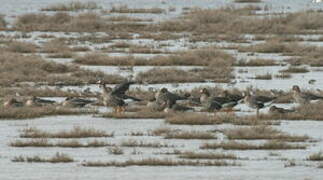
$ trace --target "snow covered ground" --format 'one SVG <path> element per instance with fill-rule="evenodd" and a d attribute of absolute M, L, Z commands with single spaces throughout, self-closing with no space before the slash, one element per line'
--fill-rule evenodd
<path fill-rule="evenodd" d="M 323 176 L 323 170 L 318 167 L 320 162 L 312 162 L 305 160 L 309 155 L 323 150 L 323 123 L 319 121 L 281 121 L 281 124 L 274 127 L 290 134 L 301 135 L 307 135 L 317 141 L 303 143 L 309 146 L 303 150 L 248 150 L 244 151 L 234 150 L 208 150 L 212 152 L 218 152 L 233 153 L 239 157 L 249 159 L 234 160 L 242 166 L 204 167 L 180 166 L 176 167 L 145 166 L 115 167 L 85 167 L 80 164 L 85 161 L 104 161 L 115 160 L 122 161 L 130 159 L 140 159 L 150 157 L 163 158 L 167 157 L 175 159 L 177 155 L 161 155 L 162 152 L 169 152 L 175 149 L 186 151 L 200 151 L 199 147 L 202 143 L 227 141 L 226 139 L 206 140 L 187 140 L 165 139 L 159 136 L 130 136 L 130 132 L 148 132 L 159 127 L 168 127 L 176 129 L 197 130 L 205 131 L 228 127 L 239 127 L 231 125 L 209 125 L 203 126 L 171 125 L 167 124 L 161 119 L 114 119 L 95 117 L 91 115 L 84 115 L 80 116 L 56 116 L 22 120 L 0 120 L 0 180 L 47 180 L 69 179 L 73 180 L 104 179 L 130 179 L 137 180 L 152 178 L 156 180 L 169 179 L 179 180 L 194 179 L 228 179 L 237 180 L 248 179 L 252 180 L 267 179 L 293 179 L 297 180 L 312 179 L 320 180 Z M 20 131 L 29 127 L 33 127 L 51 132 L 70 129 L 74 127 L 93 128 L 110 132 L 114 132 L 115 136 L 106 138 L 92 138 L 80 139 L 81 143 L 95 139 L 118 144 L 127 139 L 134 139 L 146 142 L 163 142 L 177 146 L 174 148 L 135 148 L 140 154 L 132 154 L 134 148 L 122 147 L 125 153 L 121 155 L 110 155 L 107 147 L 85 148 L 62 148 L 54 147 L 22 148 L 12 147 L 7 144 L 19 138 Z M 272 67 L 235 67 L 236 83 L 232 85 L 221 83 L 206 82 L 200 83 L 178 83 L 147 85 L 135 85 L 131 88 L 139 87 L 143 89 L 153 88 L 158 89 L 162 86 L 171 90 L 180 89 L 192 89 L 202 86 L 219 86 L 225 88 L 233 87 L 243 89 L 252 86 L 261 89 L 274 89 L 289 90 L 295 84 L 310 90 L 323 89 L 323 70 L 319 68 L 308 68 L 312 71 L 307 73 L 293 74 L 291 79 L 255 80 L 254 76 L 269 73 L 274 75 L 288 66 L 274 66 Z M 176 11 L 155 15 L 137 14 L 132 16 L 151 18 L 158 21 L 175 17 L 181 14 L 183 8 L 192 7 L 213 8 L 231 5 L 238 5 L 231 0 L 102 0 L 93 0 L 104 8 L 108 9 L 116 5 L 125 5 L 136 8 L 160 7 L 166 9 L 176 7 Z M 0 13 L 6 15 L 6 19 L 12 22 L 16 16 L 26 13 L 38 13 L 42 7 L 61 2 L 69 2 L 65 0 L 1 0 Z M 259 6 L 268 6 L 271 13 L 292 12 L 310 9 L 323 9 L 323 3 L 313 3 L 309 0 L 264 0 Z M 56 152 L 63 152 L 74 158 L 75 162 L 71 163 L 17 163 L 10 161 L 17 156 L 29 156 L 38 155 L 42 157 L 52 157 Z M 191 43 L 187 39 L 171 40 L 164 42 L 157 42 L 150 40 L 134 39 L 132 43 L 146 43 L 158 47 L 163 43 L 168 43 L 166 50 L 184 50 L 191 46 L 201 47 L 211 45 L 207 43 Z M 147 70 L 153 67 L 134 66 L 133 72 L 122 71 L 118 67 L 104 66 L 82 66 L 87 69 L 119 74 L 126 76 Z M 39 34 L 51 34 L 57 37 L 77 37 L 82 35 L 78 33 L 50 32 L 29 32 L 30 37 L 19 40 L 41 44 L 48 40 L 39 38 Z M 277 54 L 266 54 L 256 53 L 252 56 L 234 51 L 227 51 L 239 59 L 269 58 L 281 61 L 290 57 Z M 88 87 L 93 91 L 99 91 L 97 84 L 79 87 L 63 87 L 63 90 L 71 89 L 82 90 Z M 71 63 L 71 59 L 63 59 L 47 58 L 47 60 L 63 63 Z M 110 44 L 84 44 L 92 49 L 99 48 Z M 7 35 L 21 34 L 21 32 L 2 32 L 0 34 Z M 225 46 L 232 45 L 232 43 L 222 42 L 211 44 Z M 285 167 L 290 161 L 295 162 L 297 166 Z M 313 45 L 322 46 L 321 42 L 305 42 Z M 308 80 L 316 80 L 316 84 L 308 84 Z M 259 140 L 248 140 L 253 143 L 259 143 Z M 196 67 L 181 67 L 186 70 Z M 136 56 L 145 56 L 141 54 L 132 54 Z M 278 155 L 273 156 L 269 154 L 273 152 Z M 53 143 L 59 139 L 52 139 Z M 129 55 L 124 53 L 116 55 Z"/>

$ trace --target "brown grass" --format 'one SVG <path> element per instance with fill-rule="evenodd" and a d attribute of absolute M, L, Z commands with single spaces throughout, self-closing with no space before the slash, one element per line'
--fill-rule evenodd
<path fill-rule="evenodd" d="M 131 14 L 136 13 L 147 13 L 156 14 L 160 14 L 165 12 L 165 10 L 161 8 L 130 8 L 126 5 L 122 5 L 120 6 L 113 6 L 110 11 L 110 13 L 133 13 Z"/>
<path fill-rule="evenodd" d="M 112 146 L 114 147 L 110 147 L 108 150 L 109 153 L 112 154 L 116 155 L 120 155 L 124 154 L 124 152 L 121 148 L 117 146 Z"/>
<path fill-rule="evenodd" d="M 204 82 L 205 79 L 196 73 L 175 68 L 154 68 L 144 72 L 139 72 L 136 77 L 136 81 L 143 83 L 151 83 L 149 84 L 158 83 L 171 83 L 178 82 L 176 83 L 195 82 Z"/>
<path fill-rule="evenodd" d="M 108 21 L 119 22 L 124 22 L 122 21 L 131 22 L 151 22 L 154 20 L 152 19 L 145 19 L 139 18 L 128 16 L 121 15 L 119 16 L 112 16 L 107 18 Z"/>
<path fill-rule="evenodd" d="M 172 132 L 173 130 L 171 128 L 167 127 L 161 127 L 156 129 L 155 129 L 150 132 L 149 134 L 150 134 L 154 136 L 158 136 L 167 135 L 167 134 Z"/>
<path fill-rule="evenodd" d="M 53 133 L 48 132 L 35 128 L 31 128 L 23 129 L 21 134 L 20 135 L 21 138 L 79 138 L 98 137 L 112 137 L 115 135 L 112 133 L 106 133 L 105 131 L 93 129 L 94 128 L 88 128 L 74 127 L 74 128 L 68 131 L 65 130 Z"/>
<path fill-rule="evenodd" d="M 22 96 L 27 96 L 46 97 L 78 97 L 79 95 L 79 93 L 73 92 L 69 92 L 61 90 L 55 89 L 45 88 L 39 89 L 28 87 L 24 87 L 14 88 L 10 87 L 8 88 L 1 88 L 0 91 L 0 97 L 4 97 L 15 96 L 17 92 L 18 93 Z M 92 97 L 95 95 L 86 94 L 88 95 L 86 96 Z"/>
<path fill-rule="evenodd" d="M 85 2 L 74 1 L 67 3 L 68 4 L 62 3 L 54 4 L 47 7 L 41 9 L 41 11 L 73 11 L 86 10 L 90 10 L 102 8 L 94 2 Z"/>
<path fill-rule="evenodd" d="M 242 143 L 234 141 L 228 141 L 230 142 L 214 143 L 205 143 L 200 146 L 201 149 L 217 149 L 221 148 L 225 150 L 279 150 L 298 149 L 306 149 L 306 145 L 290 144 L 284 142 L 274 141 L 267 141 L 266 143 L 259 145 L 255 145 L 246 143 Z"/>
<path fill-rule="evenodd" d="M 199 33 L 224 33 L 231 32 L 240 33 L 263 34 L 267 33 L 272 34 L 295 33 L 302 33 L 311 30 L 318 30 L 322 28 L 323 24 L 321 20 L 323 16 L 322 13 L 313 11 L 290 13 L 285 16 L 272 16 L 261 18 L 249 15 L 254 15 L 255 8 L 251 8 L 247 7 L 238 9 L 230 7 L 225 8 L 209 9 L 194 9 L 183 16 L 176 19 L 163 22 L 159 24 L 158 29 L 165 31 L 171 31 L 176 32 L 189 31 Z"/>
<path fill-rule="evenodd" d="M 82 69 L 76 66 L 59 64 L 57 63 L 45 61 L 41 57 L 37 56 L 26 56 L 16 53 L 0 52 L 0 60 L 1 64 L 0 69 L 0 85 L 11 85 L 15 83 L 22 82 L 41 82 L 45 84 L 54 84 L 58 82 L 62 84 L 77 85 L 87 83 L 96 83 L 98 79 L 104 79 L 108 82 L 113 83 L 118 83 L 124 80 L 121 76 L 115 75 L 108 75 L 101 72 L 96 72 Z"/>
<path fill-rule="evenodd" d="M 95 162 L 86 162 L 82 164 L 83 166 L 92 167 L 108 167 L 113 166 L 117 167 L 136 166 L 235 166 L 239 164 L 234 163 L 230 163 L 223 161 L 198 161 L 178 160 L 174 160 L 166 158 L 165 159 L 153 158 L 147 158 L 149 159 L 135 160 L 129 160 L 122 162 L 113 161 L 107 162 L 103 162 L 99 161 Z"/>
<path fill-rule="evenodd" d="M 272 80 L 272 74 L 268 73 L 267 74 L 261 75 L 256 75 L 254 79 L 263 80 Z"/>
<path fill-rule="evenodd" d="M 220 65 L 227 66 L 231 66 L 234 61 L 234 57 L 222 51 L 216 50 L 210 46 L 209 48 L 205 48 L 201 49 L 178 52 L 174 54 L 167 56 L 156 56 L 152 58 L 147 59 L 143 58 L 138 58 L 133 56 L 119 57 L 113 57 L 101 54 L 93 53 L 86 54 L 86 55 L 81 57 L 77 57 L 74 61 L 76 63 L 90 65 L 102 65 L 125 66 L 179 66 L 183 65 L 188 66 L 207 66 L 213 63 Z M 119 44 L 114 44 L 114 46 L 125 48 L 131 48 L 134 44 L 122 43 L 117 43 Z M 225 61 L 226 63 L 221 62 Z"/>
<path fill-rule="evenodd" d="M 289 79 L 293 76 L 289 73 L 279 73 L 281 74 L 277 74 L 276 73 L 275 78 L 282 79 Z"/>
<path fill-rule="evenodd" d="M 310 155 L 307 159 L 307 160 L 314 161 L 323 161 L 323 153 L 321 152 L 317 152 L 319 153 L 314 153 Z"/>
<path fill-rule="evenodd" d="M 319 121 L 323 120 L 321 110 L 323 106 L 323 104 L 322 102 L 318 102 L 316 103 L 312 103 L 300 106 L 295 109 L 295 112 L 291 113 L 283 114 L 261 114 L 258 119 L 261 120 L 319 120 Z"/>
<path fill-rule="evenodd" d="M 71 51 L 71 50 L 67 44 L 64 40 L 65 39 L 56 38 L 54 39 L 53 39 L 44 43 L 42 46 L 42 47 L 41 51 L 45 53 L 67 53 Z"/>
<path fill-rule="evenodd" d="M 132 22 L 115 23 L 111 22 L 105 20 L 105 18 L 98 14 L 94 13 L 81 13 L 73 16 L 67 13 L 63 13 L 59 12 L 52 15 L 40 14 L 25 14 L 18 17 L 13 25 L 14 29 L 22 31 L 52 31 L 75 32 L 100 32 L 104 31 L 113 32 L 135 32 L 133 31 L 139 32 L 144 30 L 148 26 L 147 24 Z"/>
<path fill-rule="evenodd" d="M 295 142 L 303 142 L 310 139 L 308 138 L 310 137 L 306 136 L 290 135 L 288 134 L 275 129 L 269 126 L 254 126 L 252 127 L 247 127 L 224 130 L 225 135 L 230 139 L 245 139 L 249 140 L 262 139 L 277 140 Z"/>
<path fill-rule="evenodd" d="M 230 159 L 235 160 L 239 158 L 236 155 L 232 154 L 217 153 L 207 152 L 197 152 L 187 151 L 189 152 L 184 152 L 180 153 L 178 157 L 180 158 L 189 159 Z"/>
<path fill-rule="evenodd" d="M 4 15 L 0 15 L 0 29 L 5 29 L 7 25 L 7 23 L 4 17 L 6 17 Z"/>
<path fill-rule="evenodd" d="M 28 42 L 13 41 L 8 44 L 7 50 L 11 52 L 24 53 L 34 53 L 36 52 L 38 48 L 35 44 Z"/>
<path fill-rule="evenodd" d="M 75 162 L 73 161 L 75 160 L 68 155 L 63 153 L 59 153 L 57 152 L 53 157 L 49 158 L 42 158 L 38 156 L 27 157 L 19 156 L 14 157 L 11 161 L 14 162 L 20 162 L 37 163 L 45 163 L 43 162 L 50 163 L 66 163 Z"/>
<path fill-rule="evenodd" d="M 178 113 L 171 116 L 167 117 L 166 118 L 166 123 L 180 125 L 206 125 L 221 124 L 226 123 L 238 125 L 254 125 L 255 123 L 262 124 L 273 124 L 272 122 L 266 121 L 257 121 L 256 122 L 257 118 L 253 116 L 247 117 L 240 117 L 232 115 L 219 115 L 215 116 L 198 113 Z"/>
<path fill-rule="evenodd" d="M 286 69 L 282 70 L 280 70 L 280 72 L 285 73 L 306 73 L 310 71 L 305 67 L 296 67 L 290 66 Z"/>
<path fill-rule="evenodd" d="M 175 147 L 175 145 L 165 144 L 167 143 L 155 142 L 147 142 L 131 139 L 127 139 L 129 140 L 125 140 L 121 142 L 121 146 L 126 147 L 137 147 L 154 148 L 164 148 Z"/>
<path fill-rule="evenodd" d="M 8 108 L 0 107 L 0 119 L 25 119 L 36 118 L 44 116 L 63 115 L 85 114 L 95 113 L 97 111 L 91 110 L 84 110 L 86 109 L 78 110 L 74 109 L 51 106 L 52 107 L 48 106 L 49 107 L 30 107 L 12 108 Z"/>
<path fill-rule="evenodd" d="M 102 117 L 107 118 L 124 119 L 158 119 L 164 118 L 169 114 L 162 112 L 155 112 L 147 110 L 141 110 L 141 111 L 130 113 L 124 113 L 120 114 L 114 113 L 104 113 L 102 116 Z"/>
<path fill-rule="evenodd" d="M 269 59 L 252 59 L 248 61 L 242 60 L 241 60 L 234 64 L 234 66 L 249 66 L 253 67 L 266 66 L 275 66 L 279 65 L 275 60 Z"/>
<path fill-rule="evenodd" d="M 139 36 L 138 38 L 143 39 L 152 39 L 156 41 L 170 40 L 174 40 L 178 39 L 182 37 L 182 35 L 172 33 L 168 32 L 160 32 L 156 33 L 152 32 L 142 32 Z"/>
<path fill-rule="evenodd" d="M 275 40 L 271 40 L 263 43 L 250 46 L 241 46 L 237 49 L 241 52 L 249 52 L 268 53 L 282 53 L 291 55 L 295 55 L 304 53 L 307 51 L 313 51 L 313 47 L 301 45 L 297 43 L 285 43 Z"/>
<path fill-rule="evenodd" d="M 168 132 L 164 137 L 167 139 L 216 139 L 216 136 L 213 134 L 209 132 L 200 131 L 196 131 L 192 130 L 193 131 L 182 131 Z"/>
<path fill-rule="evenodd" d="M 111 146 L 114 144 L 110 144 L 102 141 L 92 140 L 94 141 L 89 141 L 86 143 L 80 143 L 79 141 L 75 140 L 63 141 L 59 141 L 55 143 L 50 142 L 46 139 L 32 139 L 34 140 L 29 140 L 25 141 L 17 140 L 10 142 L 9 145 L 13 147 L 53 147 L 72 148 L 81 148 L 100 147 Z"/>

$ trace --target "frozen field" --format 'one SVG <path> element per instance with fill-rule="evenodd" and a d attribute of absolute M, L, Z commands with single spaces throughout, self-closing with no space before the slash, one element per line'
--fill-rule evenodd
<path fill-rule="evenodd" d="M 231 141 L 224 130 L 235 128 L 253 127 L 253 124 L 241 125 L 223 122 L 218 124 L 200 125 L 185 125 L 171 124 L 164 118 L 118 118 L 102 117 L 101 113 L 112 110 L 104 107 L 95 107 L 98 113 L 83 115 L 67 115 L 47 116 L 38 118 L 13 120 L 4 118 L 0 118 L 0 180 L 51 180 L 68 179 L 72 180 L 105 179 L 116 179 L 120 180 L 129 179 L 137 180 L 153 178 L 157 180 L 171 179 L 178 180 L 194 179 L 253 180 L 271 179 L 320 180 L 323 176 L 323 162 L 307 160 L 311 154 L 323 151 L 323 122 L 309 119 L 299 120 L 273 120 L 273 124 L 266 126 L 293 136 L 308 136 L 307 140 L 296 142 L 287 142 L 292 145 L 304 145 L 306 148 L 286 149 L 265 149 L 243 150 L 219 148 L 215 149 L 206 149 L 200 148 L 206 143 L 225 143 Z M 322 94 L 323 84 L 323 66 L 317 67 L 306 65 L 301 65 L 309 72 L 301 73 L 290 73 L 291 77 L 284 79 L 277 77 L 290 66 L 287 60 L 299 57 L 291 54 L 241 51 L 234 47 L 248 47 L 266 42 L 255 37 L 260 34 L 242 34 L 245 42 L 235 42 L 226 40 L 218 41 L 195 41 L 180 33 L 180 38 L 157 40 L 150 38 L 140 38 L 140 33 L 131 33 L 131 38 L 115 38 L 102 42 L 79 40 L 83 37 L 90 37 L 105 38 L 111 35 L 107 32 L 76 32 L 30 31 L 23 32 L 10 29 L 18 16 L 28 13 L 38 13 L 53 14 L 53 12 L 39 10 L 53 4 L 71 2 L 66 0 L 1 0 L 0 13 L 5 15 L 5 20 L 9 22 L 8 29 L 0 31 L 0 39 L 4 41 L 15 41 L 32 43 L 40 47 L 55 38 L 73 39 L 68 47 L 86 47 L 90 50 L 83 52 L 75 51 L 71 57 L 50 57 L 51 53 L 38 51 L 32 54 L 42 57 L 47 62 L 53 62 L 66 65 L 77 65 L 82 69 L 116 75 L 126 78 L 130 76 L 137 77 L 139 73 L 144 73 L 156 67 L 163 69 L 176 68 L 188 72 L 203 69 L 201 65 L 173 65 L 169 66 L 141 65 L 135 65 L 129 66 L 76 64 L 73 60 L 88 53 L 99 53 L 115 57 L 153 58 L 157 56 L 167 56 L 178 51 L 185 51 L 212 46 L 229 54 L 237 60 L 246 61 L 257 59 L 270 59 L 276 64 L 272 66 L 232 66 L 234 77 L 228 82 L 216 82 L 211 79 L 204 79 L 203 81 L 154 83 L 145 82 L 131 86 L 131 90 L 153 91 L 165 87 L 172 91 L 180 90 L 189 91 L 204 87 L 218 87 L 224 89 L 230 89 L 234 88 L 241 91 L 251 87 L 264 91 L 275 90 L 290 91 L 293 85 L 298 85 L 304 90 L 308 90 Z M 94 0 L 101 8 L 92 11 L 102 14 L 106 17 L 120 16 L 119 13 L 106 13 L 102 12 L 113 7 L 125 5 L 129 8 L 162 8 L 166 12 L 159 14 L 147 13 L 121 13 L 130 17 L 153 19 L 147 23 L 158 23 L 178 17 L 191 8 L 218 8 L 230 6 L 243 7 L 249 3 L 236 3 L 230 0 Z M 55 144 L 75 139 L 83 145 L 96 140 L 107 144 L 99 147 L 13 147 L 12 142 L 42 139 L 21 137 L 25 129 L 34 128 L 51 133 L 68 131 L 76 127 L 83 128 L 91 128 L 109 133 L 113 133 L 113 137 L 55 138 L 47 138 L 49 143 Z M 84 165 L 89 162 L 105 162 L 149 159 L 184 160 L 177 152 L 182 152 L 233 154 L 237 158 L 231 159 L 209 159 L 212 161 L 227 162 L 226 166 L 201 166 L 179 165 L 175 166 L 163 165 L 132 166 L 90 167 Z M 256 12 L 260 15 L 281 14 L 309 10 L 323 10 L 323 3 L 313 3 L 309 0 L 261 0 L 264 2 L 251 4 L 270 9 L 266 11 L 260 10 Z M 210 133 L 214 138 L 205 139 L 201 138 L 193 139 L 168 138 L 163 134 L 152 134 L 153 131 L 161 128 L 177 131 L 194 131 Z M 101 92 L 97 84 L 85 83 L 79 86 L 71 85 L 61 86 L 38 84 L 33 87 L 38 90 L 46 88 L 78 93 L 87 90 L 97 94 Z M 75 161 L 68 163 L 47 163 L 13 162 L 14 158 L 38 156 L 46 159 L 54 156 L 57 152 L 66 154 Z M 322 33 L 288 34 L 296 38 L 303 38 L 300 44 L 318 47 L 322 47 L 323 41 L 316 40 L 323 37 Z M 121 48 L 108 49 L 120 43 L 129 43 L 135 45 L 144 45 L 158 51 L 158 53 L 149 53 L 125 51 Z M 237 139 L 233 141 L 255 145 L 262 145 L 271 139 Z M 242 112 L 236 112 L 237 116 L 255 115 L 254 111 L 243 104 L 236 107 Z M 137 145 L 129 146 L 125 145 L 128 141 L 165 145 L 160 147 Z M 281 107 L 294 108 L 296 104 L 277 104 Z M 117 154 L 110 151 L 117 146 L 123 153 Z M 189 161 L 206 162 L 208 159 L 200 159 L 196 158 Z M 269 79 L 255 78 L 267 74 L 271 75 Z M 64 97 L 50 97 L 55 100 L 63 101 Z M 266 114 L 268 110 L 267 106 L 259 112 Z M 80 12 L 67 12 L 74 15 Z M 1 47 L 6 47 L 5 43 L 1 43 Z M 30 53 L 22 53 L 28 57 Z M 115 83 L 107 85 L 113 87 Z"/>

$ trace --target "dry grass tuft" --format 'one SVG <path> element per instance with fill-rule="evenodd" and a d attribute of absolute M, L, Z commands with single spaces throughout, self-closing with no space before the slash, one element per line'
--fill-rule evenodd
<path fill-rule="evenodd" d="M 90 10 L 102 8 L 99 6 L 94 2 L 85 2 L 73 1 L 66 4 L 62 3 L 55 4 L 41 9 L 41 11 L 73 11 L 86 10 Z"/>
<path fill-rule="evenodd" d="M 4 88 L 6 87 L 0 89 L 0 97 L 12 97 L 16 95 L 16 93 L 19 93 L 21 96 L 26 97 L 30 96 L 43 97 L 78 97 L 79 95 L 79 93 L 73 92 L 69 92 L 61 90 L 55 89 L 45 88 L 37 89 L 39 88 L 23 87 L 18 87 L 20 88 L 12 87 Z M 83 94 L 89 97 L 93 97 L 95 95 L 87 94 Z"/>
<path fill-rule="evenodd" d="M 280 71 L 280 72 L 285 73 L 306 73 L 310 71 L 305 67 L 297 67 L 289 66 L 288 68 Z"/>
<path fill-rule="evenodd" d="M 251 125 L 260 124 L 264 125 L 269 124 L 267 125 L 274 124 L 274 123 L 267 121 L 256 121 L 257 119 L 255 116 L 241 117 L 226 114 L 224 115 L 220 115 L 214 116 L 205 114 L 191 113 L 179 113 L 166 117 L 166 123 L 172 124 L 183 125 L 206 125 L 221 124 L 226 123 L 238 125 Z"/>
<path fill-rule="evenodd" d="M 300 106 L 295 109 L 295 112 L 291 113 L 283 114 L 263 114 L 259 116 L 259 119 L 264 120 L 307 120 L 323 120 L 321 110 L 323 106 L 323 104 L 322 102 L 318 102 L 316 103 L 312 103 Z"/>
<path fill-rule="evenodd" d="M 0 29 L 5 29 L 7 25 L 7 23 L 4 17 L 6 16 L 0 14 Z"/>
<path fill-rule="evenodd" d="M 94 141 L 89 141 L 86 143 L 80 143 L 79 141 L 75 140 L 63 141 L 59 141 L 55 143 L 50 142 L 46 139 L 35 139 L 31 140 L 25 141 L 18 140 L 10 142 L 9 145 L 13 147 L 54 147 L 73 148 L 81 148 L 100 147 L 111 146 L 114 144 L 110 144 L 102 141 L 92 140 Z"/>
<path fill-rule="evenodd" d="M 165 10 L 161 8 L 130 8 L 126 5 L 122 5 L 120 6 L 113 6 L 110 11 L 112 13 L 131 13 L 129 14 L 138 13 L 144 13 L 157 14 L 161 14 L 165 12 Z"/>
<path fill-rule="evenodd" d="M 234 64 L 234 66 L 249 66 L 253 67 L 266 66 L 275 66 L 279 64 L 274 60 L 268 59 L 252 59 L 248 61 L 242 60 L 241 60 Z"/>
<path fill-rule="evenodd" d="M 171 128 L 167 127 L 162 127 L 152 130 L 150 134 L 154 136 L 159 136 L 166 135 L 172 132 L 173 130 Z"/>
<path fill-rule="evenodd" d="M 166 158 L 165 159 L 149 158 L 148 159 L 136 160 L 129 160 L 122 162 L 113 161 L 109 162 L 99 162 L 101 161 L 93 162 L 87 162 L 81 165 L 91 167 L 108 167 L 113 166 L 117 167 L 136 166 L 235 166 L 239 164 L 234 163 L 230 163 L 223 161 L 198 161 L 178 160 L 174 160 Z"/>
<path fill-rule="evenodd" d="M 124 152 L 121 148 L 117 146 L 112 146 L 114 147 L 110 147 L 108 150 L 110 154 L 119 155 L 125 154 L 124 153 Z"/>
<path fill-rule="evenodd" d="M 55 84 L 58 82 L 65 85 L 77 85 L 87 83 L 96 83 L 98 79 L 102 79 L 110 83 L 119 83 L 125 79 L 118 75 L 108 75 L 98 71 L 96 72 L 94 71 L 84 70 L 76 66 L 60 64 L 46 61 L 38 56 L 25 56 L 17 53 L 1 52 L 0 55 L 0 85 L 10 85 L 21 82 L 32 82 L 48 84 Z"/>
<path fill-rule="evenodd" d="M 225 68 L 232 65 L 234 61 L 234 57 L 222 51 L 217 50 L 214 48 L 209 47 L 195 50 L 190 50 L 178 52 L 174 54 L 167 56 L 156 56 L 148 59 L 144 58 L 138 58 L 133 56 L 119 57 L 113 57 L 101 54 L 93 53 L 86 54 L 86 55 L 81 57 L 77 57 L 74 61 L 76 63 L 90 65 L 102 65 L 125 66 L 179 66 L 183 65 L 188 66 L 207 66 L 213 63 L 217 64 L 223 68 Z M 143 48 L 148 49 L 145 47 L 122 42 L 113 45 L 113 47 L 124 48 L 130 48 L 129 51 L 131 52 L 139 50 Z M 150 49 L 148 53 L 151 53 Z"/>
<path fill-rule="evenodd" d="M 181 32 L 186 31 L 195 32 L 196 34 L 209 33 L 216 34 L 232 32 L 236 33 L 267 34 L 301 33 L 310 30 L 320 30 L 323 26 L 322 20 L 323 14 L 320 12 L 311 11 L 291 13 L 285 16 L 270 16 L 262 18 L 254 16 L 249 16 L 255 14 L 254 10 L 259 10 L 259 8 L 251 7 L 234 8 L 230 7 L 225 8 L 209 9 L 194 9 L 183 16 L 176 19 L 166 21 L 159 24 L 157 29 L 165 31 Z"/>
<path fill-rule="evenodd" d="M 7 50 L 11 52 L 24 53 L 34 53 L 36 52 L 38 48 L 35 44 L 28 42 L 13 41 L 8 44 Z"/>
<path fill-rule="evenodd" d="M 277 74 L 276 73 L 275 78 L 282 79 L 289 79 L 293 76 L 289 73 L 279 73 L 281 74 Z"/>
<path fill-rule="evenodd" d="M 252 127 L 247 127 L 224 130 L 225 135 L 230 139 L 245 139 L 249 140 L 260 139 L 264 139 L 277 140 L 295 142 L 303 142 L 309 139 L 309 137 L 308 136 L 304 136 L 290 135 L 275 129 L 269 126 L 254 126 Z"/>
<path fill-rule="evenodd" d="M 176 114 L 172 116 L 166 118 L 166 123 L 172 124 L 185 125 L 204 125 L 219 124 L 220 122 L 215 118 L 211 116 L 205 114 L 187 113 L 184 113 L 180 114 Z"/>
<path fill-rule="evenodd" d="M 57 152 L 53 157 L 49 158 L 42 158 L 38 156 L 29 157 L 25 157 L 21 156 L 15 157 L 12 159 L 12 162 L 20 162 L 37 163 L 42 163 L 46 162 L 51 163 L 67 163 L 74 162 L 74 159 L 72 158 L 68 155 L 63 153 L 59 153 Z"/>
<path fill-rule="evenodd" d="M 198 82 L 204 82 L 205 80 L 204 78 L 200 76 L 196 73 L 175 68 L 154 68 L 144 72 L 139 72 L 136 77 L 137 82 L 148 83 L 152 83 L 150 84 L 157 83 L 173 83 Z"/>
<path fill-rule="evenodd" d="M 137 147 L 154 148 L 162 148 L 175 147 L 174 145 L 170 145 L 165 143 L 157 142 L 147 142 L 131 139 L 129 139 L 121 142 L 121 146 L 128 147 Z"/>
<path fill-rule="evenodd" d="M 61 115 L 65 115 L 84 114 L 89 114 L 97 112 L 93 110 L 84 110 L 86 109 L 78 110 L 74 109 L 51 106 L 52 107 L 47 106 L 49 107 L 30 107 L 12 108 L 8 108 L 0 107 L 0 119 L 23 119 L 36 118 L 44 116 Z"/>
<path fill-rule="evenodd" d="M 164 137 L 167 139 L 216 139 L 216 136 L 213 134 L 209 132 L 200 131 L 196 131 L 192 130 L 194 131 L 177 131 L 171 132 L 173 131 L 168 132 Z"/>
<path fill-rule="evenodd" d="M 190 152 L 184 152 L 180 153 L 178 157 L 180 158 L 189 159 L 230 159 L 234 160 L 238 159 L 236 155 L 232 154 L 216 153 L 207 152 L 203 153 L 194 152 L 188 151 Z"/>
<path fill-rule="evenodd" d="M 131 22 L 115 23 L 107 21 L 104 17 L 98 14 L 88 12 L 75 15 L 74 16 L 67 13 L 58 12 L 52 15 L 40 14 L 25 14 L 18 17 L 13 25 L 14 29 L 22 31 L 52 31 L 75 32 L 103 32 L 101 31 L 110 32 L 127 32 L 142 31 L 149 25 L 142 23 Z"/>
<path fill-rule="evenodd" d="M 268 73 L 267 74 L 261 75 L 256 75 L 254 79 L 263 80 L 272 80 L 272 74 Z"/>
<path fill-rule="evenodd" d="M 165 118 L 168 114 L 169 113 L 159 112 L 155 112 L 147 110 L 144 109 L 137 112 L 132 112 L 119 114 L 111 112 L 112 113 L 104 113 L 102 116 L 102 117 L 107 118 L 124 119 L 158 119 Z"/>
<path fill-rule="evenodd" d="M 42 47 L 41 51 L 45 53 L 69 53 L 71 50 L 67 44 L 63 39 L 56 38 L 54 39 L 53 39 L 44 43 L 42 46 Z"/>
<path fill-rule="evenodd" d="M 317 152 L 319 153 L 314 153 L 310 155 L 307 159 L 307 160 L 314 161 L 323 161 L 323 153 L 321 152 Z"/>
<path fill-rule="evenodd" d="M 306 145 L 290 144 L 284 142 L 274 141 L 267 141 L 266 143 L 259 145 L 255 145 L 246 143 L 242 143 L 234 141 L 228 141 L 230 142 L 214 143 L 205 143 L 200 146 L 201 149 L 217 149 L 221 148 L 225 150 L 279 150 L 298 149 L 306 149 Z"/>
<path fill-rule="evenodd" d="M 74 127 L 74 128 L 68 131 L 66 131 L 66 130 L 53 133 L 46 132 L 36 128 L 31 128 L 23 129 L 22 134 L 20 134 L 20 137 L 23 138 L 79 138 L 98 137 L 112 137 L 115 135 L 112 133 L 106 133 L 105 131 L 97 130 L 92 128 L 88 128 Z"/>

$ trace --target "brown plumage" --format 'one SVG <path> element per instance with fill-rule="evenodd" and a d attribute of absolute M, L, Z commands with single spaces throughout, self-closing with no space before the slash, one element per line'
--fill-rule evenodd
<path fill-rule="evenodd" d="M 295 102 L 301 104 L 305 104 L 310 103 L 311 100 L 316 100 L 323 99 L 323 97 L 319 96 L 309 93 L 301 92 L 300 88 L 298 87 L 300 86 L 295 85 L 292 87 L 293 93 L 293 98 Z"/>

